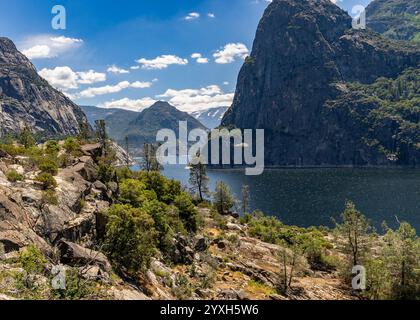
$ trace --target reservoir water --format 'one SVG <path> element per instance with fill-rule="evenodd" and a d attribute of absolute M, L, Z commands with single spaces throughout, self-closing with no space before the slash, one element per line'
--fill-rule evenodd
<path fill-rule="evenodd" d="M 243 170 L 208 170 L 210 191 L 213 191 L 217 181 L 223 181 L 228 184 L 236 197 L 240 199 L 242 185 L 247 184 L 250 188 L 251 196 L 250 203 L 251 209 L 259 209 L 267 214 L 277 216 L 283 223 L 305 227 L 325 225 L 332 226 L 332 217 L 339 218 L 347 200 L 353 201 L 359 210 L 370 219 L 378 231 L 382 231 L 381 225 L 384 220 L 392 227 L 398 226 L 397 220 L 410 222 L 419 233 L 420 227 L 420 170 L 412 169 L 386 169 L 368 168 L 364 169 L 344 168 L 314 168 L 309 169 L 267 169 L 261 176 L 246 176 Z M 188 187 L 189 171 L 183 166 L 177 165 L 165 166 L 163 174 L 168 177 L 181 181 L 184 186 Z"/>

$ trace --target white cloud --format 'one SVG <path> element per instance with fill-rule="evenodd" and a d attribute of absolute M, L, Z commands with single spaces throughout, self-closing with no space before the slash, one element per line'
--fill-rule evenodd
<path fill-rule="evenodd" d="M 151 70 L 158 69 L 164 69 L 168 67 L 170 65 L 185 65 L 189 64 L 187 59 L 183 59 L 174 55 L 162 55 L 150 60 L 143 58 L 140 59 L 135 62 L 139 63 L 141 65 L 143 69 L 147 69 Z"/>
<path fill-rule="evenodd" d="M 196 12 L 193 12 L 189 13 L 185 18 L 184 16 L 184 20 L 191 21 L 191 20 L 195 20 L 199 18 L 200 18 L 200 14 Z"/>
<path fill-rule="evenodd" d="M 103 103 L 98 105 L 98 107 L 105 108 L 119 108 L 134 111 L 141 111 L 153 105 L 153 104 L 157 101 L 149 97 L 145 97 L 145 98 L 134 100 L 128 98 L 124 98 L 119 100 L 114 100 L 106 102 Z"/>
<path fill-rule="evenodd" d="M 130 69 L 132 70 L 136 70 L 140 69 L 140 66 L 131 66 Z"/>
<path fill-rule="evenodd" d="M 77 72 L 77 74 L 79 78 L 78 83 L 83 84 L 92 84 L 106 81 L 106 74 L 104 73 L 95 72 L 94 70 L 90 70 L 86 72 Z"/>
<path fill-rule="evenodd" d="M 129 72 L 129 71 L 118 67 L 115 65 L 110 66 L 107 70 L 107 72 L 117 74 L 128 74 Z"/>
<path fill-rule="evenodd" d="M 208 13 L 207 15 L 208 17 L 213 19 L 214 17 L 215 19 L 215 14 L 213 13 Z"/>
<path fill-rule="evenodd" d="M 45 45 L 37 45 L 35 46 L 30 48 L 26 50 L 23 50 L 23 54 L 30 59 L 36 59 L 45 58 L 50 56 L 51 50 L 49 46 Z"/>
<path fill-rule="evenodd" d="M 106 81 L 106 74 L 102 73 L 95 72 L 94 70 L 90 70 L 85 72 L 74 72 L 70 67 L 66 66 L 61 66 L 53 69 L 49 69 L 45 68 L 39 71 L 39 75 L 45 79 L 54 87 L 60 90 L 64 91 L 72 89 L 77 89 L 79 84 L 91 84 Z"/>
<path fill-rule="evenodd" d="M 249 52 L 248 48 L 243 44 L 241 43 L 230 43 L 224 46 L 224 47 L 213 54 L 214 59 L 215 57 L 215 62 L 219 64 L 226 64 L 234 62 L 237 58 L 244 59 L 248 56 Z"/>
<path fill-rule="evenodd" d="M 191 112 L 195 111 L 204 110 L 215 107 L 224 106 L 230 106 L 232 103 L 234 97 L 234 93 L 225 93 L 221 90 L 219 86 L 215 85 L 211 85 L 200 89 L 189 89 L 179 90 L 169 89 L 163 94 L 156 97 L 159 98 L 169 99 L 169 102 L 180 110 L 187 112 Z"/>
<path fill-rule="evenodd" d="M 204 58 L 200 53 L 193 53 L 191 56 L 191 58 L 196 59 L 196 62 L 200 64 L 207 64 L 209 62 L 208 58 Z"/>
<path fill-rule="evenodd" d="M 63 67 L 57 67 L 53 69 L 47 69 L 45 68 L 39 71 L 39 75 L 45 79 L 53 86 L 58 89 L 62 90 L 77 89 L 78 87 L 78 75 L 69 67 L 65 66 Z"/>
<path fill-rule="evenodd" d="M 59 55 L 68 51 L 79 47 L 83 44 L 83 40 L 74 38 L 70 38 L 62 36 L 56 37 L 48 35 L 41 35 L 33 37 L 24 40 L 18 47 L 21 48 L 23 54 L 27 56 L 30 59 L 38 59 L 53 58 Z"/>
<path fill-rule="evenodd" d="M 152 86 L 152 82 L 140 82 L 138 81 L 131 83 L 127 81 L 123 81 L 115 85 L 109 85 L 101 87 L 94 87 L 88 88 L 82 91 L 77 95 L 78 97 L 87 98 L 92 98 L 96 96 L 101 95 L 116 93 L 128 88 L 134 88 L 139 89 L 148 88 Z"/>
<path fill-rule="evenodd" d="M 224 85 L 226 86 L 230 84 L 228 81 L 224 81 L 223 84 Z"/>

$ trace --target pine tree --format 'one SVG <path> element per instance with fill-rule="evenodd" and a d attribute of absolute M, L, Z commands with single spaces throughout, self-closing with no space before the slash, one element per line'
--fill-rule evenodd
<path fill-rule="evenodd" d="M 243 214 L 244 214 L 248 213 L 250 197 L 250 190 L 249 185 L 243 185 L 242 188 L 242 210 Z"/>
<path fill-rule="evenodd" d="M 235 199 L 231 192 L 229 188 L 226 184 L 222 182 L 218 182 L 216 186 L 216 189 L 213 198 L 214 205 L 218 211 L 219 213 L 223 215 L 228 213 L 230 209 L 234 206 L 235 203 Z"/>
<path fill-rule="evenodd" d="M 206 167 L 201 158 L 200 152 L 199 154 L 198 152 L 193 162 L 189 164 L 190 168 L 190 176 L 189 181 L 191 185 L 191 190 L 198 195 L 200 201 L 204 201 L 204 196 L 208 194 L 208 177 L 206 171 Z"/>

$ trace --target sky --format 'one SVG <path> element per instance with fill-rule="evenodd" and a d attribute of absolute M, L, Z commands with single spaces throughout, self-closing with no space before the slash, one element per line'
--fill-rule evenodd
<path fill-rule="evenodd" d="M 229 106 L 233 99 L 238 73 L 245 57 L 250 53 L 259 21 L 270 0 L 105 0 L 97 1 L 75 0 L 15 0 L 0 2 L 0 36 L 8 36 L 33 63 L 41 76 L 80 105 L 91 105 L 106 108 L 115 107 L 138 111 L 148 107 L 158 100 L 168 101 L 182 111 L 190 112 L 221 106 Z M 56 4 L 65 8 L 66 25 L 64 30 L 57 30 L 52 27 L 53 18 L 58 16 L 51 11 Z M 371 0 L 332 0 L 348 12 L 356 5 L 367 5 Z"/>

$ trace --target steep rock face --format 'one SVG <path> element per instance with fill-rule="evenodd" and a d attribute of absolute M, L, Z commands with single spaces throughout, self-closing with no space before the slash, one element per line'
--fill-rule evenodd
<path fill-rule="evenodd" d="M 409 40 L 414 40 L 420 43 L 420 1 L 416 0 L 373 0 L 366 9 L 367 21 L 368 27 L 392 39 Z"/>
<path fill-rule="evenodd" d="M 251 56 L 247 58 L 240 72 L 234 102 L 222 121 L 222 125 L 248 129 L 265 129 L 266 165 L 306 166 L 317 165 L 364 165 L 387 164 L 386 156 L 370 150 L 353 134 L 357 126 L 348 115 L 325 107 L 326 101 L 332 100 L 341 94 L 345 87 L 342 83 L 357 81 L 363 83 L 371 83 L 379 77 L 395 77 L 408 67 L 417 65 L 420 61 L 420 52 L 417 47 L 385 40 L 379 35 L 372 32 L 351 30 L 351 18 L 345 12 L 328 0 L 274 0 L 267 8 L 259 25 Z"/>
<path fill-rule="evenodd" d="M 43 79 L 38 75 L 36 69 L 28 59 L 18 51 L 12 41 L 6 38 L 0 38 L 0 136 L 10 133 L 19 133 L 23 128 L 27 127 L 34 133 L 39 133 L 44 136 L 59 136 L 78 134 L 81 122 L 87 124 L 87 120 L 82 110 L 61 93 L 54 89 Z"/>

